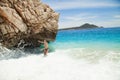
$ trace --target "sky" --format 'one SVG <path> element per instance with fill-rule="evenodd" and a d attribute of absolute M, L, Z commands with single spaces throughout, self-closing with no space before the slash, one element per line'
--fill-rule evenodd
<path fill-rule="evenodd" d="M 80 26 L 86 23 L 94 24 L 98 26 L 109 27 L 120 27 L 120 0 L 43 0 L 41 1 L 47 4 L 53 9 L 57 12 L 60 13 L 59 26 L 59 28 L 63 28 L 74 27 Z"/>

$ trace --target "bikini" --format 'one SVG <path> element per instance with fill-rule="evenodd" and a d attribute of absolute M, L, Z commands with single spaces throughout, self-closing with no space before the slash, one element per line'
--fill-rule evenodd
<path fill-rule="evenodd" d="M 45 48 L 45 50 L 48 50 L 48 48 Z"/>

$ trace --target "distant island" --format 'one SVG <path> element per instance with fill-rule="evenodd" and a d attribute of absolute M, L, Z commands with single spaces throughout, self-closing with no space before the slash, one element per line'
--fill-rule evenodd
<path fill-rule="evenodd" d="M 59 31 L 62 30 L 70 30 L 83 29 L 89 29 L 98 28 L 102 28 L 104 27 L 100 27 L 93 24 L 86 23 L 78 27 L 73 27 L 69 28 L 59 29 Z"/>

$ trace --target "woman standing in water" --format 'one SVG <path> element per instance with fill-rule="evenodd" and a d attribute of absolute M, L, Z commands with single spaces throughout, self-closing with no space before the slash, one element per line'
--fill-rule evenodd
<path fill-rule="evenodd" d="M 47 56 L 48 52 L 48 43 L 45 39 L 43 42 L 39 40 L 38 42 L 45 44 L 44 45 L 44 56 Z"/>
<path fill-rule="evenodd" d="M 48 52 L 48 43 L 45 39 L 44 41 L 44 56 L 47 56 Z"/>

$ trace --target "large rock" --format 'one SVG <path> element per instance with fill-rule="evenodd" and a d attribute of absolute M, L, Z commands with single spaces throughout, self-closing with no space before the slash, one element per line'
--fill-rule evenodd
<path fill-rule="evenodd" d="M 0 43 L 1 43 L 5 46 L 9 48 L 16 46 L 17 46 L 20 41 L 23 40 L 27 43 L 33 44 L 33 46 L 37 46 L 39 45 L 38 40 L 42 40 L 47 39 L 45 40 L 51 41 L 55 40 L 56 35 L 58 27 L 58 22 L 59 14 L 53 11 L 48 5 L 44 4 L 38 0 L 0 0 Z"/>

